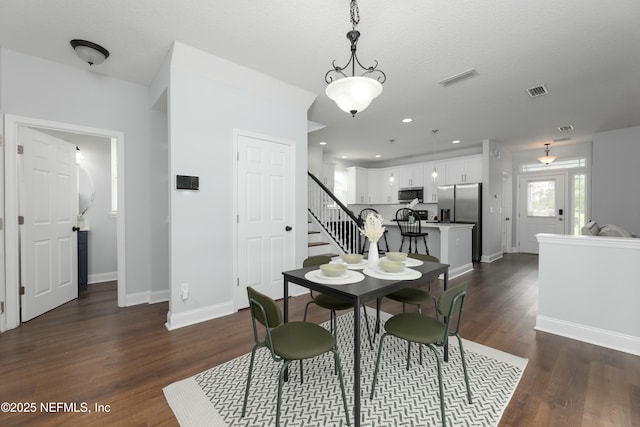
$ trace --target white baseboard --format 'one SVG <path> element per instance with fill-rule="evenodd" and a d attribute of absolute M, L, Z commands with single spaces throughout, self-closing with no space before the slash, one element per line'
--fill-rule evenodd
<path fill-rule="evenodd" d="M 574 323 L 538 315 L 536 318 L 535 330 L 546 332 L 604 347 L 640 356 L 640 337 L 633 336 Z"/>
<path fill-rule="evenodd" d="M 125 298 L 125 305 L 126 307 L 140 304 L 149 303 L 150 299 L 150 292 L 142 292 L 130 294 L 127 294 Z"/>
<path fill-rule="evenodd" d="M 483 263 L 490 263 L 502 258 L 503 258 L 503 252 L 500 251 L 490 255 L 485 255 L 481 256 L 481 260 L 479 260 Z"/>
<path fill-rule="evenodd" d="M 100 283 L 105 282 L 112 281 L 116 281 L 117 279 L 117 271 L 113 271 L 115 272 L 100 273 L 96 274 L 89 274 L 88 277 L 88 284 Z"/>
<path fill-rule="evenodd" d="M 167 314 L 167 321 L 165 325 L 168 330 L 173 330 L 187 326 L 210 320 L 230 314 L 235 313 L 235 310 L 233 302 L 228 302 L 226 303 L 203 307 L 176 314 L 172 314 L 169 310 Z"/>
<path fill-rule="evenodd" d="M 162 302 L 169 301 L 170 297 L 170 293 L 169 289 L 165 289 L 167 290 L 155 291 L 151 291 L 150 294 L 149 299 L 149 303 L 152 304 Z"/>
<path fill-rule="evenodd" d="M 473 270 L 473 263 L 469 263 L 449 270 L 449 279 L 453 279 L 454 278 L 462 275 L 468 272 Z"/>

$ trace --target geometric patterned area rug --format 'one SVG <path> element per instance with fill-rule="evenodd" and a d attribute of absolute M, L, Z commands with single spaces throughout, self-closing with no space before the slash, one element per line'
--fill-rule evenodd
<path fill-rule="evenodd" d="M 181 426 L 275 426 L 277 377 L 280 364 L 272 361 L 268 348 L 257 351 L 246 416 L 241 417 L 250 353 L 163 388 L 166 399 Z M 428 348 L 423 348 L 423 364 L 419 365 L 418 346 L 413 345 L 410 370 L 406 370 L 406 343 L 391 337 L 385 339 L 376 393 L 373 400 L 369 399 L 379 340 L 378 334 L 373 351 L 369 348 L 364 321 L 362 321 L 361 378 L 361 426 L 441 426 L 436 363 L 433 354 Z M 450 340 L 448 363 L 442 363 L 446 421 L 448 426 L 496 426 L 515 390 L 527 364 L 527 360 L 463 339 L 472 395 L 472 405 L 467 402 L 465 386 L 457 339 Z M 346 426 L 337 374 L 333 374 L 333 359 L 330 353 L 304 363 L 304 384 L 299 382 L 299 363 L 291 364 L 288 381 L 283 388 L 281 426 Z M 353 313 L 338 317 L 338 345 L 344 376 L 350 420 L 353 424 Z M 375 313 L 372 309 L 368 314 L 371 326 L 375 320 Z M 391 316 L 381 312 L 381 322 Z"/>

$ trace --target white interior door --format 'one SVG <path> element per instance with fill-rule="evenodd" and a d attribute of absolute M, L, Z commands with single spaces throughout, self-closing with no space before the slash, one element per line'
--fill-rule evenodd
<path fill-rule="evenodd" d="M 26 127 L 19 127 L 19 141 L 23 148 L 19 197 L 20 215 L 25 219 L 20 231 L 21 261 L 21 286 L 25 288 L 21 300 L 21 313 L 22 321 L 26 321 L 78 297 L 77 256 L 77 237 L 72 228 L 76 226 L 78 211 L 77 180 L 77 167 L 75 161 L 75 146 L 67 142 Z"/>
<path fill-rule="evenodd" d="M 567 202 L 566 197 L 566 175 L 561 174 L 530 177 L 520 177 L 519 188 L 519 251 L 527 253 L 538 253 L 538 245 L 535 235 L 539 233 L 566 234 L 566 223 L 565 218 Z"/>
<path fill-rule="evenodd" d="M 291 162 L 292 156 L 292 147 L 287 144 L 262 138 L 238 135 L 237 143 L 238 149 L 237 186 L 238 239 L 236 259 L 238 260 L 238 276 L 237 309 L 249 306 L 245 287 L 251 286 L 275 299 L 283 298 L 282 271 L 289 270 L 294 263 L 293 202 L 292 188 L 293 170 Z"/>
<path fill-rule="evenodd" d="M 502 253 L 508 253 L 512 252 L 512 215 L 513 210 L 512 199 L 512 194 L 513 190 L 512 183 L 512 175 L 503 172 L 502 189 L 502 203 L 501 210 L 502 232 Z"/>

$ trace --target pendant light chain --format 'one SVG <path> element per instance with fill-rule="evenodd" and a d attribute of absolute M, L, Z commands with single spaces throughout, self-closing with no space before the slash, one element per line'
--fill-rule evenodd
<path fill-rule="evenodd" d="M 359 9 L 356 0 L 351 0 L 350 7 L 350 18 L 352 25 L 352 29 L 355 30 L 360 21 Z"/>

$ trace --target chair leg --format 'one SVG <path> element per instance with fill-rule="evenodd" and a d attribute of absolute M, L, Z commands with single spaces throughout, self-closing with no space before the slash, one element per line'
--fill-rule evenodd
<path fill-rule="evenodd" d="M 423 363 L 422 345 L 423 344 L 418 344 L 419 348 L 419 362 L 421 366 Z M 421 314 L 421 304 L 418 304 L 418 313 Z"/>
<path fill-rule="evenodd" d="M 423 238 L 425 246 L 426 254 L 429 255 L 430 255 L 429 250 L 427 244 L 426 237 L 423 236 Z"/>
<path fill-rule="evenodd" d="M 403 235 L 402 237 L 401 244 L 399 250 L 397 251 L 402 252 L 402 249 L 404 242 L 405 237 Z"/>
<path fill-rule="evenodd" d="M 249 391 L 251 380 L 253 366 L 254 362 L 255 353 L 256 349 L 260 346 L 256 345 L 253 348 L 251 355 L 250 363 L 247 380 L 246 384 L 245 395 L 242 412 L 241 417 L 245 416 L 248 398 Z"/>
<path fill-rule="evenodd" d="M 303 319 L 305 321 L 306 321 L 308 308 L 310 304 L 314 303 L 314 300 L 310 300 L 305 306 L 304 314 Z"/>
<path fill-rule="evenodd" d="M 342 372 L 340 359 L 337 351 L 334 346 L 334 349 L 332 351 L 334 355 L 334 363 L 338 370 L 338 374 L 340 383 L 342 397 L 344 410 L 345 411 L 346 421 L 347 425 L 350 425 L 349 413 L 346 400 L 346 396 Z"/>
<path fill-rule="evenodd" d="M 337 347 L 338 338 L 337 340 L 337 324 L 336 313 L 333 309 L 330 312 L 330 332 L 334 337 L 335 342 Z M 334 366 L 334 374 L 337 374 L 337 366 Z"/>
<path fill-rule="evenodd" d="M 446 427 L 445 410 L 445 402 L 443 386 L 442 377 L 442 372 L 440 359 L 436 350 L 432 345 L 427 345 L 433 352 L 435 356 L 437 364 L 438 374 L 439 389 L 440 401 L 441 416 L 442 422 L 442 427 Z"/>
<path fill-rule="evenodd" d="M 298 362 L 300 362 L 300 382 L 302 385 L 303 381 L 303 361 L 302 359 Z"/>
<path fill-rule="evenodd" d="M 410 361 L 411 345 L 411 341 L 407 341 L 407 349 L 408 347 L 407 354 L 407 359 L 406 370 L 409 371 L 410 367 Z"/>
<path fill-rule="evenodd" d="M 468 401 L 470 405 L 472 402 L 472 398 L 469 381 L 467 368 L 464 353 L 461 337 L 459 335 L 455 335 L 458 339 L 462 362 L 463 367 L 463 371 L 466 385 Z"/>
<path fill-rule="evenodd" d="M 380 341 L 379 346 L 374 373 L 371 392 L 370 395 L 370 399 L 373 399 L 376 385 L 380 362 L 382 350 L 384 339 L 387 335 L 387 333 L 384 333 L 381 337 Z"/>
<path fill-rule="evenodd" d="M 278 387 L 277 397 L 276 418 L 276 427 L 280 426 L 279 425 L 281 408 L 282 386 L 283 386 L 284 373 L 287 368 L 291 362 L 290 360 L 285 360 L 280 370 L 279 376 Z"/>

